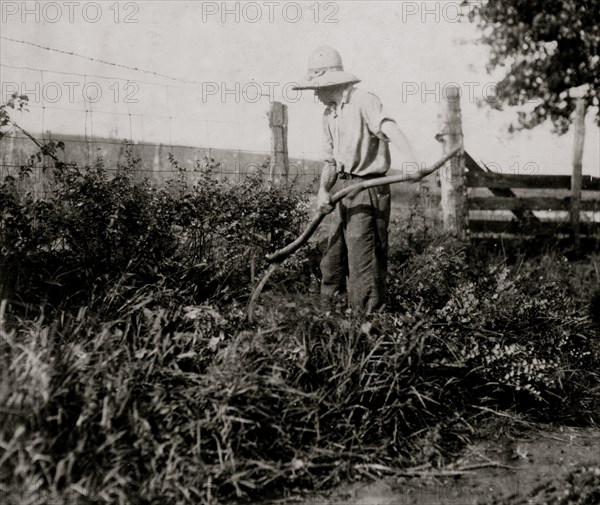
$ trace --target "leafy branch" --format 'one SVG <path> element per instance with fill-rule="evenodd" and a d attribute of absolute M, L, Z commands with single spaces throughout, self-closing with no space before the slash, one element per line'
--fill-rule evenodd
<path fill-rule="evenodd" d="M 39 151 L 30 157 L 30 165 L 35 161 L 41 162 L 43 156 L 49 156 L 55 163 L 58 168 L 64 164 L 56 155 L 56 150 L 60 149 L 64 151 L 64 143 L 61 141 L 51 141 L 44 143 L 41 142 L 18 124 L 10 115 L 9 109 L 20 112 L 27 111 L 28 99 L 27 95 L 17 95 L 15 92 L 5 104 L 0 105 L 0 141 L 14 128 L 23 134 L 39 148 Z"/>

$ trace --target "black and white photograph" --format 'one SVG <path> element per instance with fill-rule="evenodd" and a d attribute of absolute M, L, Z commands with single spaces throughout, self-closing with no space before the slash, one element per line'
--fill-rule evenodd
<path fill-rule="evenodd" d="M 12 505 L 600 505 L 600 0 L 75 0 L 0 0 L 0 503 Z"/>

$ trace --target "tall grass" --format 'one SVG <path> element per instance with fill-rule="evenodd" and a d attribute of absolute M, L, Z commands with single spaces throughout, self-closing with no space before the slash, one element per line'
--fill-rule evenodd
<path fill-rule="evenodd" d="M 229 231 L 210 235 L 213 246 L 232 254 L 227 272 L 218 257 L 204 256 L 202 278 L 189 274 L 172 277 L 160 262 L 147 282 L 138 270 L 125 268 L 90 286 L 88 303 L 53 307 L 2 302 L 0 313 L 0 348 L 1 370 L 0 484 L 4 493 L 17 504 L 53 499 L 66 503 L 209 503 L 228 498 L 281 496 L 293 489 L 319 489 L 352 478 L 378 476 L 393 468 L 418 465 L 435 467 L 448 463 L 468 440 L 481 407 L 511 409 L 528 418 L 584 424 L 598 422 L 600 346 L 598 330 L 586 313 L 586 303 L 598 281 L 594 269 L 598 256 L 579 263 L 568 262 L 558 253 L 508 264 L 504 257 L 475 250 L 439 233 L 415 211 L 412 220 L 393 227 L 387 311 L 364 318 L 340 305 L 322 313 L 311 290 L 312 250 L 288 263 L 263 297 L 253 326 L 246 322 L 243 307 L 249 272 L 232 251 L 243 250 L 248 239 L 241 230 L 232 231 L 230 220 L 252 207 L 247 203 L 221 224 L 214 213 L 214 226 L 203 231 Z M 257 184 L 254 189 L 246 187 L 236 202 L 245 202 L 258 193 L 265 203 L 277 195 Z M 198 296 L 197 282 L 207 278 L 219 279 L 209 296 Z M 302 202 L 288 194 L 282 205 L 300 210 Z M 181 198 L 191 206 L 183 216 L 200 216 L 186 192 Z M 178 233 L 189 234 L 197 221 L 190 221 Z M 280 225 L 280 241 L 292 232 Z M 276 206 L 257 207 L 275 213 Z"/>
<path fill-rule="evenodd" d="M 2 478 L 12 491 L 38 485 L 54 493 L 79 491 L 107 503 L 164 503 L 209 502 L 213 497 L 259 496 L 296 487 L 320 488 L 357 475 L 376 475 L 386 468 L 423 464 L 436 466 L 448 461 L 469 435 L 469 420 L 475 406 L 513 408 L 533 418 L 583 423 L 595 420 L 599 410 L 597 330 L 554 288 L 533 299 L 528 293 L 540 270 L 515 272 L 498 266 L 478 283 L 448 277 L 446 287 L 425 299 L 422 294 L 433 292 L 424 283 L 429 278 L 440 289 L 440 279 L 429 270 L 418 281 L 405 275 L 413 267 L 407 262 L 398 279 L 405 298 L 413 301 L 412 311 L 374 315 L 371 319 L 355 318 L 341 307 L 324 314 L 298 296 L 289 298 L 288 307 L 268 293 L 256 328 L 245 325 L 242 308 L 231 304 L 226 312 L 205 304 L 194 306 L 156 305 L 154 288 L 145 287 L 117 319 L 101 320 L 88 309 L 50 321 L 14 321 L 2 330 L 3 385 L 1 403 L 6 418 L 2 428 Z M 437 244 L 429 254 L 428 267 L 446 272 L 444 261 L 455 261 L 455 253 L 444 259 Z M 470 295 L 485 288 L 478 298 Z"/>

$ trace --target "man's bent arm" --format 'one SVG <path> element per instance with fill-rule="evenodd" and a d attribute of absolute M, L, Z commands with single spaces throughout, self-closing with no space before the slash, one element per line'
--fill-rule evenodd
<path fill-rule="evenodd" d="M 420 173 L 420 167 L 409 143 L 405 136 L 394 121 L 390 120 L 384 120 L 381 125 L 381 130 L 400 153 L 402 157 L 402 171 Z"/>
<path fill-rule="evenodd" d="M 330 213 L 334 208 L 331 204 L 331 198 L 330 191 L 337 180 L 337 174 L 336 165 L 332 163 L 327 163 L 322 169 L 319 188 L 317 198 L 317 210 L 322 213 Z"/>

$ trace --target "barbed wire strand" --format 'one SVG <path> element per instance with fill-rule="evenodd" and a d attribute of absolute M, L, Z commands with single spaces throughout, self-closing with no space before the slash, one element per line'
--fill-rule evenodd
<path fill-rule="evenodd" d="M 137 67 L 109 61 L 80 54 L 73 51 L 67 51 L 46 46 L 27 41 L 12 38 L 4 36 L 0 36 L 0 38 L 9 41 L 38 48 L 44 50 L 76 57 L 90 61 L 104 64 L 115 67 L 143 73 L 182 83 L 201 85 L 203 84 L 198 81 L 188 80 L 170 76 L 169 75 Z"/>
<path fill-rule="evenodd" d="M 212 150 L 232 152 L 240 152 L 238 153 L 260 156 L 266 156 L 270 154 L 270 150 L 258 150 L 229 148 L 225 147 L 217 147 L 205 145 L 173 144 L 172 147 L 177 148 L 201 150 Z M 74 138 L 71 138 L 71 134 L 54 134 L 53 137 L 64 139 L 65 142 L 74 143 L 88 143 L 91 141 Z M 109 138 L 102 138 L 96 141 L 100 144 L 122 145 L 124 139 L 117 139 L 113 140 Z M 157 145 L 168 146 L 168 145 L 160 142 L 156 143 L 152 142 L 134 142 L 134 146 L 145 147 L 153 147 Z M 19 139 L 27 139 L 27 137 L 16 134 L 12 134 L 9 136 Z M 300 159 L 299 155 L 292 158 Z"/>

